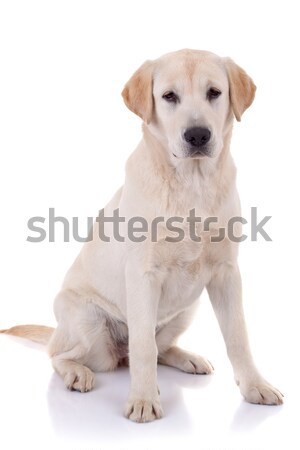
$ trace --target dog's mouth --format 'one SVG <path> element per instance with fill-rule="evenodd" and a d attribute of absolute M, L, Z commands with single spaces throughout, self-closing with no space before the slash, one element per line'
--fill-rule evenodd
<path fill-rule="evenodd" d="M 179 156 L 172 152 L 173 156 L 177 159 L 201 159 L 207 157 L 211 157 L 213 156 L 211 148 L 204 148 L 200 149 L 188 149 L 186 153 L 184 155 L 180 156 Z"/>
<path fill-rule="evenodd" d="M 188 157 L 192 159 L 197 159 L 201 158 L 210 157 L 212 156 L 210 151 L 205 152 L 203 151 L 196 151 L 198 152 L 194 152 L 190 155 Z"/>

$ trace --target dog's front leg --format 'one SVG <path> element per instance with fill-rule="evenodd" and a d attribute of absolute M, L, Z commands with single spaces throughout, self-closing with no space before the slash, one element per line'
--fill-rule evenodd
<path fill-rule="evenodd" d="M 146 422 L 161 418 L 163 414 L 160 402 L 157 384 L 157 349 L 155 337 L 155 332 L 157 316 L 157 310 L 160 293 L 160 286 L 150 275 L 141 273 L 141 268 L 132 262 L 126 269 L 127 320 L 129 335 L 129 360 L 131 380 L 131 385 L 129 397 L 126 405 L 125 412 L 126 417 L 137 422 Z"/>
<path fill-rule="evenodd" d="M 282 394 L 265 380 L 260 374 L 254 364 L 249 345 L 242 303 L 242 295 L 241 280 L 239 270 L 236 264 L 224 263 L 217 267 L 207 288 L 211 302 L 220 325 L 221 330 L 226 344 L 228 356 L 232 364 L 236 381 L 242 394 L 248 402 L 264 404 L 280 404 L 284 401 Z"/>

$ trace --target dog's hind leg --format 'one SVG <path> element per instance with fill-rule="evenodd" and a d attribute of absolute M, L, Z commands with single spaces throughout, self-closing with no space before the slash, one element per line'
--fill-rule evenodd
<path fill-rule="evenodd" d="M 56 372 L 60 374 L 64 381 L 68 389 L 72 390 L 76 390 L 82 392 L 87 392 L 91 390 L 94 386 L 95 382 L 95 376 L 93 372 L 88 367 L 84 365 L 79 363 L 78 360 L 84 355 L 85 349 L 79 344 L 69 351 L 61 353 L 57 355 L 52 357 L 52 365 Z"/>
<path fill-rule="evenodd" d="M 157 332 L 156 336 L 156 340 L 158 351 L 158 363 L 164 365 L 172 366 L 188 373 L 199 374 L 208 374 L 213 372 L 213 367 L 207 359 L 199 355 L 182 349 L 176 345 L 178 337 L 184 332 L 191 322 L 194 310 L 196 305 L 192 305 L 189 309 L 179 314 Z"/>
<path fill-rule="evenodd" d="M 95 377 L 93 371 L 107 371 L 112 370 L 117 367 L 119 359 L 117 353 L 114 349 L 114 345 L 108 328 L 105 313 L 89 299 L 83 298 L 72 292 L 68 291 L 62 291 L 58 296 L 55 302 L 55 311 L 58 322 L 58 326 L 53 334 L 49 343 L 48 350 L 54 368 L 62 377 L 67 387 L 82 392 L 87 392 L 93 388 L 95 381 Z"/>

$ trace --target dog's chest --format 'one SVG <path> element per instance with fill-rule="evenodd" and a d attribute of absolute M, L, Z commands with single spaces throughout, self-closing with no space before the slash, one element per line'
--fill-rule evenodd
<path fill-rule="evenodd" d="M 199 297 L 206 284 L 208 283 L 211 275 L 210 252 L 210 247 L 207 239 L 200 242 L 195 242 L 189 238 L 180 242 L 169 242 L 163 239 L 152 245 L 150 256 L 149 255 L 151 268 L 160 280 L 161 284 L 161 294 L 159 303 L 158 320 L 163 321 L 173 316 L 192 305 Z"/>

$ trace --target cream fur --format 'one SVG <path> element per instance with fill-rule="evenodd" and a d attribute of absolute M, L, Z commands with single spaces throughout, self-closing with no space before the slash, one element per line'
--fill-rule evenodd
<path fill-rule="evenodd" d="M 94 371 L 111 370 L 130 359 L 131 387 L 124 414 L 133 421 L 144 422 L 159 418 L 163 415 L 157 385 L 157 361 L 193 373 L 211 373 L 214 369 L 205 358 L 182 350 L 176 346 L 177 337 L 188 327 L 201 292 L 207 289 L 222 331 L 237 382 L 244 397 L 250 402 L 266 404 L 282 404 L 282 395 L 261 376 L 254 364 L 249 347 L 242 305 L 241 283 L 237 262 L 238 245 L 227 238 L 216 245 L 209 242 L 209 233 L 197 227 L 203 241 L 197 244 L 188 239 L 175 244 L 163 240 L 170 233 L 160 224 L 158 242 L 133 243 L 127 239 L 123 244 L 113 239 L 111 225 L 106 223 L 105 232 L 112 237 L 110 243 L 101 242 L 97 237 L 97 222 L 94 227 L 94 240 L 86 243 L 65 278 L 62 288 L 55 301 L 54 309 L 58 325 L 49 342 L 49 351 L 55 370 L 63 377 L 68 388 L 83 392 L 91 389 L 94 384 Z M 232 61 L 207 52 L 183 50 L 146 63 L 134 75 L 124 88 L 123 97 L 128 107 L 144 119 L 142 140 L 127 162 L 125 183 L 105 208 L 105 213 L 110 216 L 116 207 L 128 219 L 133 216 L 142 216 L 149 221 L 158 216 L 187 216 L 189 211 L 194 208 L 198 217 L 218 216 L 220 224 L 226 224 L 229 218 L 240 214 L 239 199 L 235 183 L 236 170 L 230 152 L 230 143 L 234 114 L 238 120 L 254 98 L 255 87 L 250 77 Z M 211 157 L 189 158 L 182 137 L 183 129 L 194 126 L 210 127 L 212 134 Z M 173 108 L 161 98 L 165 90 L 177 90 L 181 99 L 180 104 Z M 214 102 L 207 102 L 206 91 L 210 85 L 222 90 L 222 95 Z"/>

